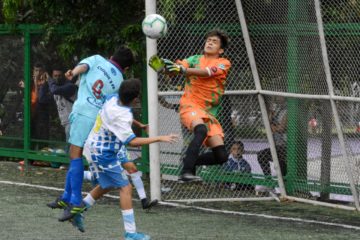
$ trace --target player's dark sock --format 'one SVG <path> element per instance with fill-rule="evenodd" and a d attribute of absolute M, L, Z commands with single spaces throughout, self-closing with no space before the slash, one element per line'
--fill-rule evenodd
<path fill-rule="evenodd" d="M 69 168 L 69 169 L 66 176 L 65 183 L 65 187 L 64 192 L 62 196 L 62 200 L 66 202 L 70 202 L 72 190 L 71 192 L 71 168 Z"/>
<path fill-rule="evenodd" d="M 201 165 L 220 165 L 226 162 L 228 158 L 228 156 L 224 145 L 222 145 L 212 148 L 212 152 L 208 152 L 201 155 L 200 155 L 196 161 L 196 166 Z"/>
<path fill-rule="evenodd" d="M 207 135 L 207 129 L 205 125 L 203 124 L 199 124 L 201 125 L 197 125 L 194 129 L 194 137 L 190 143 L 186 151 L 186 154 L 183 160 L 183 164 L 182 174 L 185 173 L 192 173 L 194 168 L 195 168 L 195 159 L 197 159 L 200 151 L 200 148 Z"/>
<path fill-rule="evenodd" d="M 82 158 L 78 158 L 70 161 L 71 175 L 71 197 L 70 202 L 71 204 L 76 206 L 81 204 L 82 200 L 82 196 L 81 192 L 83 180 L 84 168 L 83 162 Z"/>

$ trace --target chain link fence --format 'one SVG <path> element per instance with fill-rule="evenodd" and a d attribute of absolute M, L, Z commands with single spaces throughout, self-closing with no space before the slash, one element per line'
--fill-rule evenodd
<path fill-rule="evenodd" d="M 359 110 L 360 83 L 358 77 L 360 59 L 358 55 L 360 1 L 318 1 L 314 0 L 298 1 L 245 0 L 239 1 L 180 1 L 176 2 L 157 0 L 157 12 L 165 17 L 169 25 L 169 31 L 165 38 L 159 39 L 157 45 L 159 55 L 172 60 L 183 59 L 189 56 L 202 53 L 205 33 L 214 28 L 221 28 L 229 34 L 232 42 L 224 55 L 232 61 L 232 67 L 227 79 L 226 91 L 219 116 L 225 133 L 225 146 L 230 153 L 233 141 L 241 141 L 244 146 L 242 157 L 251 167 L 251 172 L 241 171 L 228 171 L 222 166 L 200 167 L 197 172 L 205 181 L 201 184 L 182 185 L 177 182 L 184 150 L 193 136 L 181 126 L 178 113 L 178 103 L 182 92 L 184 79 L 180 77 L 172 78 L 159 74 L 159 127 L 160 135 L 175 131 L 183 134 L 179 144 L 172 146 L 160 144 L 161 180 L 162 198 L 166 200 L 189 201 L 256 198 L 260 200 L 275 196 L 271 193 L 280 193 L 278 174 L 282 174 L 286 196 L 295 198 L 326 201 L 339 200 L 358 206 L 357 199 L 359 179 L 359 159 L 358 148 L 360 141 Z M 247 50 L 244 35 L 244 27 L 240 22 L 239 3 L 242 8 L 250 39 L 253 55 Z M 266 136 L 269 131 L 274 141 L 279 168 L 274 167 L 274 153 L 270 150 L 271 144 Z M 264 97 L 267 116 L 262 115 L 262 106 L 257 94 Z M 321 16 L 317 18 L 316 11 L 317 2 L 320 7 Z M 256 88 L 256 73 L 258 74 L 261 88 Z M 255 61 L 256 67 L 250 67 L 251 56 Z M 324 39 L 321 38 L 321 25 L 324 30 Z M 272 128 L 266 129 L 266 121 Z M 326 73 L 327 65 L 331 71 Z"/>

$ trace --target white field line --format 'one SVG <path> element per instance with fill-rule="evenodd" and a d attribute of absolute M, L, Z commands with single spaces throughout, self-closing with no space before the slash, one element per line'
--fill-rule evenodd
<path fill-rule="evenodd" d="M 223 210 L 219 210 L 208 208 L 192 206 L 182 205 L 184 204 L 173 203 L 160 201 L 159 204 L 166 206 L 171 206 L 175 207 L 184 208 L 195 209 L 208 212 L 217 213 L 230 214 L 234 215 L 249 216 L 264 218 L 269 219 L 273 219 L 287 221 L 297 222 L 310 223 L 328 226 L 332 226 L 337 227 L 349 229 L 360 230 L 360 226 L 356 226 L 344 224 L 324 222 L 321 221 L 311 220 L 299 218 L 283 217 L 264 214 L 261 214 L 242 212 Z M 0 184 L 5 184 L 19 186 L 31 187 L 41 189 L 57 191 L 63 191 L 63 189 L 61 188 L 52 187 L 39 185 L 30 184 L 18 182 L 6 181 L 0 181 Z M 105 197 L 116 199 L 119 199 L 119 196 L 117 196 L 106 194 Z M 83 192 L 83 194 L 87 194 L 87 192 Z"/>

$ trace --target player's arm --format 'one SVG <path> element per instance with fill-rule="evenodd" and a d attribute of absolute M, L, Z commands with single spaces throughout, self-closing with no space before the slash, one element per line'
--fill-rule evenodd
<path fill-rule="evenodd" d="M 165 73 L 171 75 L 176 75 L 181 74 L 187 76 L 208 77 L 214 76 L 221 75 L 227 72 L 227 71 L 230 67 L 230 63 L 226 64 L 220 64 L 220 68 L 219 66 L 208 66 L 202 69 L 189 67 L 189 63 L 188 65 L 186 61 L 178 61 L 175 63 L 169 60 L 165 59 L 163 59 L 165 66 Z"/>
<path fill-rule="evenodd" d="M 184 73 L 182 73 L 186 76 L 194 76 L 203 77 L 207 77 L 211 76 L 211 74 L 210 70 L 204 69 L 189 68 L 185 68 Z"/>
<path fill-rule="evenodd" d="M 134 125 L 143 130 L 148 134 L 149 128 L 148 124 L 144 124 L 134 119 L 133 121 L 133 125 Z"/>
<path fill-rule="evenodd" d="M 74 69 L 70 70 L 69 70 L 65 73 L 65 77 L 69 80 L 70 80 L 79 75 L 87 71 L 88 71 L 89 67 L 87 64 L 81 64 L 77 65 Z"/>
<path fill-rule="evenodd" d="M 165 142 L 172 143 L 177 142 L 178 138 L 178 135 L 176 134 L 171 134 L 169 135 L 168 135 L 152 137 L 145 138 L 141 137 L 136 137 L 132 139 L 129 143 L 129 145 L 134 147 L 151 144 L 152 143 L 161 142 Z"/>

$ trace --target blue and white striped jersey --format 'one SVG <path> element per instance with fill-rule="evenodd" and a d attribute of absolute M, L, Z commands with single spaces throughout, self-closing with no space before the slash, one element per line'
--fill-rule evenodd
<path fill-rule="evenodd" d="M 119 98 L 117 94 L 115 95 L 110 95 L 99 112 L 97 116 L 95 124 L 88 137 L 85 144 L 86 152 L 91 153 L 91 159 L 103 162 L 111 162 L 115 160 L 121 160 L 127 157 L 125 146 L 127 144 L 136 137 L 131 127 L 133 120 L 133 116 L 131 108 L 119 105 Z"/>

